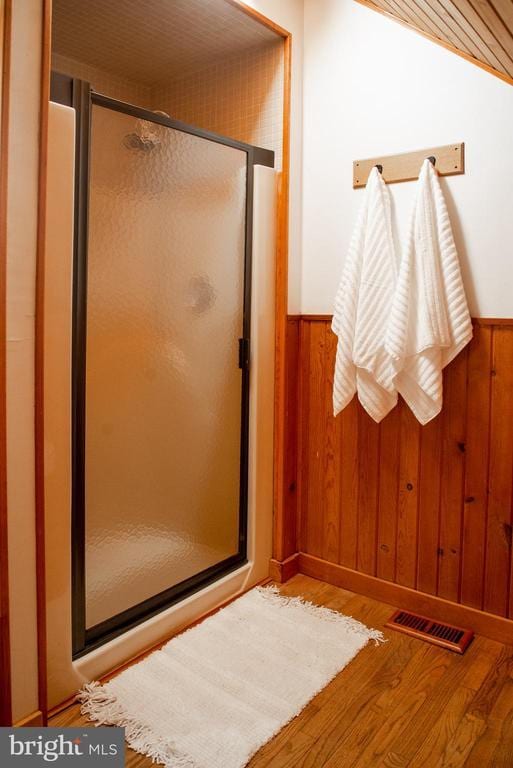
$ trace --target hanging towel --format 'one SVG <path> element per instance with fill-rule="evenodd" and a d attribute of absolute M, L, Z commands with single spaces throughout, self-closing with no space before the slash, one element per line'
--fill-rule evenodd
<path fill-rule="evenodd" d="M 451 227 L 437 172 L 431 162 L 426 158 L 421 169 L 406 250 L 401 262 L 396 290 L 387 331 L 386 346 L 393 360 L 396 387 L 420 422 L 424 425 L 440 412 L 442 405 L 442 369 L 459 353 L 472 337 L 472 327 Z"/>
<path fill-rule="evenodd" d="M 380 422 L 397 403 L 397 394 L 394 388 L 390 356 L 385 352 L 384 344 L 387 321 L 392 303 L 397 276 L 397 266 L 392 234 L 390 197 L 388 189 L 377 169 L 373 167 L 367 183 L 364 202 L 359 213 L 336 298 L 332 329 L 338 338 L 333 389 L 333 407 L 335 416 L 350 402 L 356 391 L 361 404 L 375 421 Z"/>

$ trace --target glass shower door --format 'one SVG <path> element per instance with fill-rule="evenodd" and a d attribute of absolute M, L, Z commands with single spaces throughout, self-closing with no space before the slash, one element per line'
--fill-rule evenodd
<path fill-rule="evenodd" d="M 113 108 L 110 100 L 93 96 L 90 119 L 87 265 L 84 273 L 82 321 L 76 339 L 82 344 L 84 381 L 83 418 L 83 606 L 79 594 L 77 611 L 83 611 L 86 644 L 90 647 L 173 601 L 174 596 L 245 560 L 247 399 L 248 372 L 240 361 L 240 339 L 249 333 L 249 287 L 245 279 L 248 154 L 242 149 Z"/>

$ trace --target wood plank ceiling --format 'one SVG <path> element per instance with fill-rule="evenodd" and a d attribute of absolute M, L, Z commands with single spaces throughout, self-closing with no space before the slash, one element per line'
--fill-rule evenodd
<path fill-rule="evenodd" d="M 513 0 L 356 0 L 364 5 L 389 16 L 450 49 L 513 85 Z"/>

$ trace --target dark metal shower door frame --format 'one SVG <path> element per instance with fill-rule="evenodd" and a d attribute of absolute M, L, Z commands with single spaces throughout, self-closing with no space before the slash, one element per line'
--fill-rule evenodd
<path fill-rule="evenodd" d="M 73 293 L 72 364 L 72 572 L 72 642 L 73 658 L 78 658 L 175 603 L 199 590 L 247 562 L 248 455 L 249 437 L 249 347 L 250 343 L 253 197 L 254 164 L 274 167 L 274 155 L 272 151 L 245 144 L 94 92 L 89 83 L 52 71 L 51 100 L 75 108 L 76 114 L 75 181 Z M 242 372 L 239 524 L 239 545 L 237 553 L 199 573 L 90 628 L 86 628 L 85 556 L 85 433 L 86 425 L 85 402 L 87 307 L 87 271 L 89 183 L 92 105 L 100 106 L 246 152 L 246 192 L 243 313 L 242 337 L 239 341 L 239 366 Z"/>

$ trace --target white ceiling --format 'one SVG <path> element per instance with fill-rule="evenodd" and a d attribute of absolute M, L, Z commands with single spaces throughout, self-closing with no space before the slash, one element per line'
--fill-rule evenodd
<path fill-rule="evenodd" d="M 129 80 L 150 86 L 163 84 L 178 76 L 212 63 L 219 59 L 277 40 L 277 35 L 225 0 L 53 0 L 53 33 L 52 46 L 54 52 Z"/>

